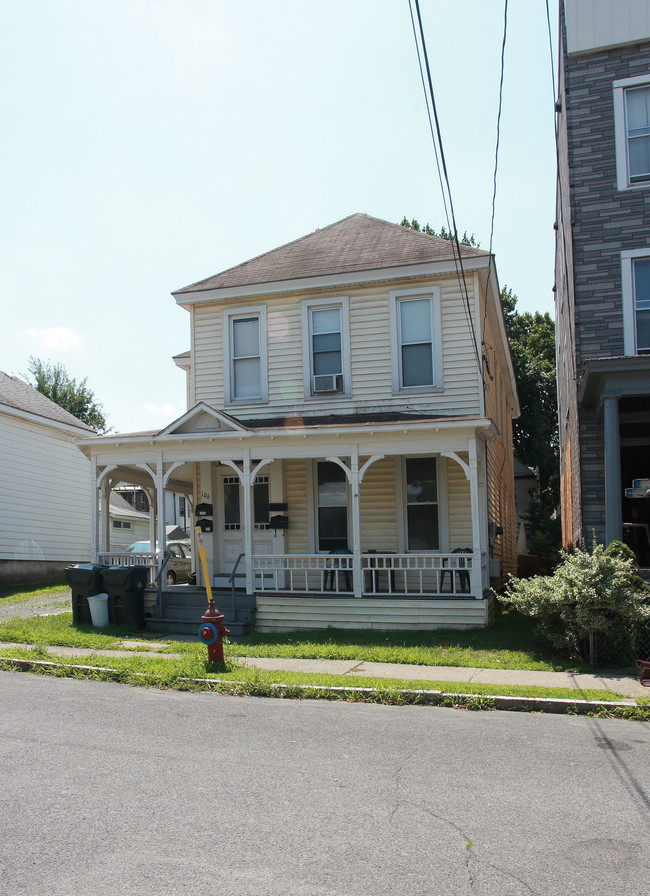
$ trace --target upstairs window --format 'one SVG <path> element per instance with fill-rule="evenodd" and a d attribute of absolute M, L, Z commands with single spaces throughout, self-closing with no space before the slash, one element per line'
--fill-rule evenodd
<path fill-rule="evenodd" d="M 442 373 L 440 327 L 440 290 L 437 286 L 433 290 L 422 292 L 413 290 L 391 293 L 393 304 L 393 358 L 394 384 L 396 391 L 430 391 L 442 387 Z"/>
<path fill-rule="evenodd" d="M 257 309 L 245 314 L 226 314 L 225 326 L 226 340 L 226 397 L 227 401 L 241 403 L 265 401 L 267 397 L 266 390 L 266 360 L 265 315 L 263 311 Z"/>
<path fill-rule="evenodd" d="M 341 340 L 341 312 L 339 307 L 324 309 L 311 309 L 311 347 L 313 371 L 313 377 L 312 390 L 314 394 L 325 392 L 341 392 L 343 387 Z"/>
<path fill-rule="evenodd" d="M 637 259 L 633 261 L 634 312 L 636 339 L 636 353 L 650 353 L 650 258 L 645 259 Z"/>
<path fill-rule="evenodd" d="M 624 333 L 624 355 L 650 354 L 650 247 L 631 250 L 626 250 L 621 253 L 621 271 Z"/>
<path fill-rule="evenodd" d="M 305 376 L 305 397 L 323 398 L 334 395 L 350 395 L 350 373 L 349 358 L 348 307 L 347 298 L 310 301 L 303 304 L 303 325 L 304 329 L 303 348 Z"/>
<path fill-rule="evenodd" d="M 628 177 L 631 184 L 650 180 L 650 86 L 644 86 L 625 90 L 626 126 L 628 169 Z"/>
<path fill-rule="evenodd" d="M 640 188 L 650 185 L 650 75 L 644 75 L 615 81 L 613 87 L 617 180 L 617 185 L 620 190 Z"/>

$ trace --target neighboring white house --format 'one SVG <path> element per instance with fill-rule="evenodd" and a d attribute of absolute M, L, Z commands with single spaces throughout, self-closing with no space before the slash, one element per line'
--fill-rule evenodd
<path fill-rule="evenodd" d="M 81 437 L 87 439 L 94 435 L 93 430 L 18 378 L 0 371 L 0 583 L 34 582 L 66 578 L 63 569 L 72 563 L 90 560 L 91 506 L 90 463 L 78 450 L 75 441 Z"/>
<path fill-rule="evenodd" d="M 110 483 L 125 482 L 154 490 L 157 513 L 157 542 L 164 545 L 165 491 L 190 496 L 195 520 L 201 522 L 212 585 L 225 584 L 237 562 L 260 630 L 306 627 L 424 628 L 489 625 L 491 614 L 490 583 L 516 568 L 516 525 L 511 424 L 519 409 L 493 257 L 483 250 L 463 245 L 461 272 L 453 243 L 359 213 L 175 293 L 176 302 L 190 313 L 191 350 L 173 359 L 187 373 L 188 411 L 159 432 L 110 435 L 79 443 L 92 462 L 92 479 L 106 502 Z M 92 552 L 99 558 L 109 547 L 95 519 Z"/>
<path fill-rule="evenodd" d="M 142 512 L 137 510 L 117 492 L 112 491 L 110 497 L 109 511 L 110 519 L 110 541 L 112 550 L 124 550 L 136 541 L 148 541 L 150 537 L 150 517 L 148 512 Z"/>

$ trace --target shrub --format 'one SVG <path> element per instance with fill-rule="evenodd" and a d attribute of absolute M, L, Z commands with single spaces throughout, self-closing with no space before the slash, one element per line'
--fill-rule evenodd
<path fill-rule="evenodd" d="M 602 545 L 594 545 L 592 552 L 576 549 L 573 554 L 561 553 L 562 561 L 553 575 L 517 580 L 511 577 L 500 600 L 526 615 L 536 618 L 540 629 L 556 647 L 566 649 L 572 654 L 588 658 L 588 642 L 591 635 L 623 638 L 631 651 L 640 625 L 650 617 L 650 607 L 644 604 L 648 589 L 636 574 L 637 568 L 635 561 L 616 548 L 605 550 Z"/>

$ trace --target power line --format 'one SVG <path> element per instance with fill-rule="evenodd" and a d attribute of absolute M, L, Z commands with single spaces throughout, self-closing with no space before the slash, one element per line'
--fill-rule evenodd
<path fill-rule="evenodd" d="M 497 118 L 495 152 L 493 179 L 493 187 L 488 266 L 488 273 L 486 281 L 484 307 L 484 314 L 482 331 L 485 335 L 485 325 L 487 313 L 487 299 L 490 271 L 493 261 L 493 255 L 492 251 L 497 187 L 497 181 L 498 161 L 500 138 L 500 126 L 502 107 L 505 60 L 505 52 L 507 33 L 508 11 L 508 0 L 504 1 L 504 13 L 503 34 L 501 50 L 501 62 L 499 88 L 499 96 Z"/>
<path fill-rule="evenodd" d="M 451 243 L 456 273 L 464 300 L 465 311 L 472 337 L 472 341 L 478 369 L 483 383 L 483 367 L 478 349 L 475 328 L 471 313 L 468 290 L 460 248 L 449 179 L 446 164 L 429 63 L 427 50 L 419 4 L 419 0 L 415 0 L 415 4 L 420 34 L 420 44 L 418 40 L 412 8 L 413 0 L 409 0 L 414 35 L 419 61 L 421 44 L 428 85 L 428 94 L 424 79 L 421 60 L 420 66 L 431 132 L 443 197 L 447 225 L 452 236 Z M 435 125 L 435 136 L 429 110 L 429 99 Z"/>

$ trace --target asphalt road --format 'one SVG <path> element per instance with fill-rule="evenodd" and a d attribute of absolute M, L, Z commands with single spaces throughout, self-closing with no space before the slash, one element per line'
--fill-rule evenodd
<path fill-rule="evenodd" d="M 646 896 L 650 891 L 650 724 L 545 715 L 246 698 L 140 689 L 119 685 L 0 672 L 0 895 L 5 896 L 176 896 L 249 896 L 520 896 Z"/>

